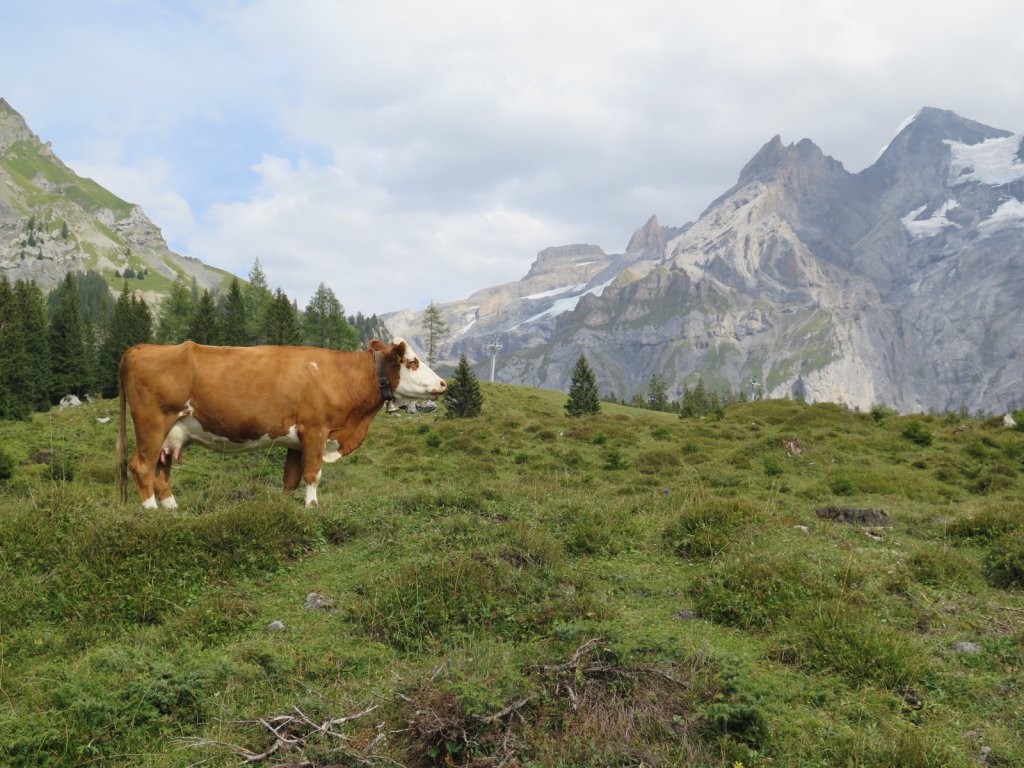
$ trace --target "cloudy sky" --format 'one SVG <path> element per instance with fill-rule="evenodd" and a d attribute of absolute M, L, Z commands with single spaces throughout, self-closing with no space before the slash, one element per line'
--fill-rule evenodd
<path fill-rule="evenodd" d="M 744 163 L 776 133 L 788 144 L 808 137 L 854 172 L 869 166 L 903 120 L 923 106 L 946 108 L 989 125 L 1024 133 L 1024 6 L 1017 0 L 959 1 L 846 0 L 576 1 L 402 0 L 19 0 L 3 4 L 0 93 L 71 168 L 141 206 L 177 251 L 245 276 L 258 257 L 271 281 L 303 304 L 322 280 L 334 289 L 348 311 L 379 312 L 463 298 L 479 288 L 520 278 L 543 247 L 586 241 L 618 253 L 652 213 L 667 225 L 685 224 L 734 183 Z"/>

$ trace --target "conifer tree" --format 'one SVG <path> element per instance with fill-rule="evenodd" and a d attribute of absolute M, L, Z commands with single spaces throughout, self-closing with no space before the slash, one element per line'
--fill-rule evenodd
<path fill-rule="evenodd" d="M 479 383 L 463 353 L 454 376 L 449 382 L 445 395 L 446 417 L 451 418 L 468 418 L 480 415 L 483 404 L 483 397 Z"/>
<path fill-rule="evenodd" d="M 126 281 L 113 309 L 107 334 L 100 348 L 98 356 L 98 384 L 103 396 L 112 397 L 118 394 L 118 371 L 121 357 L 125 350 L 134 345 L 151 341 L 152 333 L 152 316 L 145 301 L 137 297 L 130 290 Z"/>
<path fill-rule="evenodd" d="M 357 332 L 346 321 L 342 304 L 337 298 L 333 290 L 321 282 L 317 290 L 307 305 L 303 324 L 306 343 L 312 346 L 338 350 L 355 350 L 360 346 Z"/>
<path fill-rule="evenodd" d="M 600 400 L 595 376 L 586 359 L 585 355 L 581 354 L 574 368 L 569 391 L 569 398 L 565 406 L 566 413 L 570 416 L 594 415 L 600 412 Z"/>
<path fill-rule="evenodd" d="M 449 329 L 441 314 L 439 306 L 432 301 L 426 309 L 424 319 L 424 330 L 426 335 L 427 355 L 428 365 L 434 366 L 438 359 L 442 347 L 450 334 Z"/>
<path fill-rule="evenodd" d="M 266 307 L 262 327 L 263 343 L 275 345 L 295 345 L 301 343 L 302 336 L 300 322 L 292 302 L 282 290 L 278 287 L 272 300 Z"/>
<path fill-rule="evenodd" d="M 245 297 L 249 315 L 248 327 L 254 331 L 253 343 L 258 344 L 272 343 L 267 340 L 264 335 L 264 327 L 268 309 L 274 298 L 269 289 L 267 280 L 258 258 L 257 258 L 249 274 L 249 284 L 245 293 Z"/>
<path fill-rule="evenodd" d="M 71 272 L 54 291 L 58 294 L 54 303 L 55 307 L 48 335 L 51 358 L 51 402 L 58 402 L 64 395 L 71 394 L 84 397 L 89 379 L 89 372 L 82 332 L 81 320 L 78 309 L 78 301 L 75 277 Z"/>
<path fill-rule="evenodd" d="M 0 419 L 24 419 L 31 413 L 30 398 L 27 389 L 30 372 L 24 327 L 15 292 L 5 274 L 0 280 Z"/>
<path fill-rule="evenodd" d="M 651 375 L 649 380 L 648 393 L 646 404 L 649 409 L 657 411 L 665 411 L 669 410 L 669 403 L 667 393 L 667 384 L 665 378 L 659 374 L 656 373 Z"/>
<path fill-rule="evenodd" d="M 252 342 L 252 332 L 249 325 L 249 319 L 247 303 L 239 281 L 234 276 L 227 290 L 220 308 L 221 326 L 221 343 L 227 346 L 246 346 Z"/>
<path fill-rule="evenodd" d="M 22 318 L 29 369 L 25 392 L 31 410 L 44 411 L 49 408 L 50 378 L 50 355 L 47 334 L 47 320 L 46 301 L 42 292 L 34 282 L 19 280 L 15 285 L 15 295 L 17 310 Z"/>
<path fill-rule="evenodd" d="M 181 342 L 188 338 L 187 330 L 195 308 L 190 287 L 180 274 L 172 285 L 168 294 L 160 308 L 156 338 L 159 343 L 176 344 Z"/>
<path fill-rule="evenodd" d="M 186 330 L 186 337 L 199 344 L 215 345 L 220 342 L 219 321 L 216 304 L 212 296 L 208 290 L 204 290 L 195 306 Z"/>

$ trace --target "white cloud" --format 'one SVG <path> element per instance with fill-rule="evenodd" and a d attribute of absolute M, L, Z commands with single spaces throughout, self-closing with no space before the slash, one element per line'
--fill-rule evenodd
<path fill-rule="evenodd" d="M 900 119 L 926 105 L 947 109 L 1019 133 L 1024 61 L 1024 6 L 1009 0 L 992 0 L 965 11 L 951 0 L 892 2 L 877 0 L 725 0 L 697 5 L 666 0 L 596 0 L 585 4 L 475 0 L 332 2 L 325 0 L 237 0 L 228 3 L 101 0 L 89 4 L 41 0 L 8 8 L 0 71 L 18 74 L 0 90 L 57 152 L 121 196 L 140 203 L 177 250 L 245 274 L 258 254 L 272 279 L 301 300 L 329 277 L 346 306 L 375 312 L 464 297 L 477 288 L 523 275 L 539 249 L 568 242 L 592 242 L 616 252 L 653 212 L 668 226 L 689 221 L 734 182 L 742 165 L 776 132 L 788 143 L 807 136 L 855 172 L 870 164 Z M 37 55 L 44 29 L 47 56 Z"/>

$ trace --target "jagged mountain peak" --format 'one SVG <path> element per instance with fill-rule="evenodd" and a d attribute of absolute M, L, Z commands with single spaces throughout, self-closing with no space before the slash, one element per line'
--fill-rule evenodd
<path fill-rule="evenodd" d="M 949 156 L 949 141 L 970 145 L 978 144 L 989 139 L 1010 137 L 1012 133 L 965 118 L 952 111 L 928 107 L 924 107 L 912 117 L 905 121 L 890 142 L 880 153 L 875 165 L 867 170 L 871 172 L 889 171 L 900 165 L 927 163 L 931 165 L 940 164 Z"/>
<path fill-rule="evenodd" d="M 841 163 L 825 153 L 810 139 L 805 138 L 794 144 L 784 145 L 780 135 L 776 135 L 767 142 L 741 170 L 738 185 L 744 185 L 756 182 L 768 182 L 797 168 L 839 171 L 844 170 Z"/>

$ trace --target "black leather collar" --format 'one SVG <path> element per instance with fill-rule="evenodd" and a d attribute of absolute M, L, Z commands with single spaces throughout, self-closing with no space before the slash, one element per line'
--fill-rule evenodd
<path fill-rule="evenodd" d="M 395 396 L 387 376 L 383 368 L 383 360 L 381 351 L 373 350 L 376 370 L 378 378 L 378 382 L 381 394 L 385 402 L 390 402 L 395 400 Z"/>

